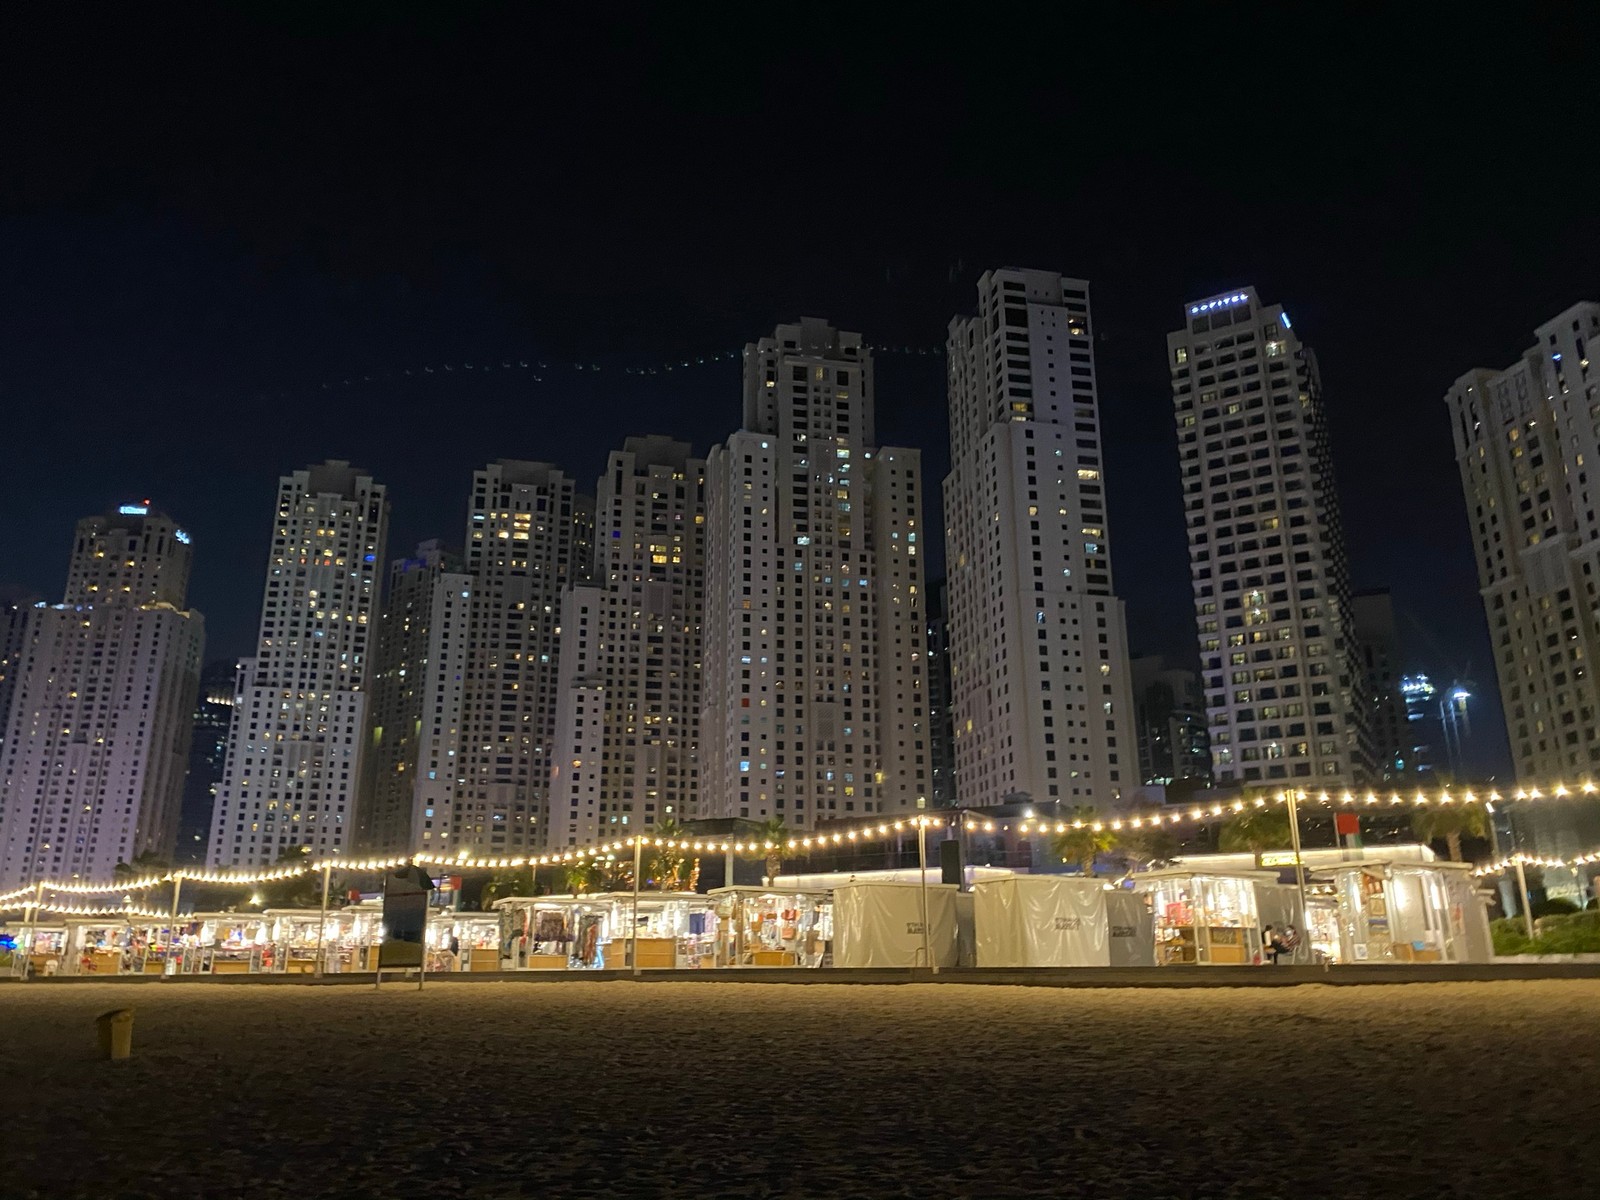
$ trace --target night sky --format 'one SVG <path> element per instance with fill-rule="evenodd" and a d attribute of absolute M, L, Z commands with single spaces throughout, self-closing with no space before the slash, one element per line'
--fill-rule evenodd
<path fill-rule="evenodd" d="M 0 438 L 0 582 L 58 599 L 75 519 L 147 495 L 190 528 L 197 552 L 191 601 L 207 615 L 211 659 L 247 653 L 254 635 L 277 476 L 325 456 L 354 459 L 391 486 L 394 554 L 429 535 L 460 543 L 471 469 L 499 456 L 553 460 L 590 482 L 625 434 L 670 432 L 705 450 L 740 421 L 737 350 L 781 321 L 816 314 L 896 350 L 878 355 L 879 441 L 921 447 L 930 482 L 947 470 L 942 335 L 991 265 L 1042 267 L 1089 278 L 1097 315 L 1116 587 L 1128 603 L 1134 651 L 1195 652 L 1164 339 L 1186 299 L 1246 284 L 1286 306 L 1323 366 L 1356 585 L 1393 587 L 1411 666 L 1479 683 L 1479 764 L 1505 766 L 1490 656 L 1442 394 L 1465 369 L 1513 362 L 1539 322 L 1600 291 L 1590 20 L 1579 5 L 1503 27 L 1453 27 L 1463 10 L 1370 8 L 1310 20 L 1256 5 L 1204 24 L 1200 5 L 1160 5 L 1108 22 L 1063 5 L 1036 21 L 1022 7 L 878 15 L 864 7 L 731 9 L 722 22 L 627 14 L 601 26 L 560 27 L 540 5 L 324 6 L 280 3 L 212 8 L 101 6 L 69 22 L 58 5 L 0 17 Z"/>

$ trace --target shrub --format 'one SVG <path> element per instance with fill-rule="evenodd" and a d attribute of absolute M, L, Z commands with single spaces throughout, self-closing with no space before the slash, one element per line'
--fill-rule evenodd
<path fill-rule="evenodd" d="M 1542 917 L 1535 921 L 1535 938 L 1527 938 L 1522 918 L 1507 918 L 1490 922 L 1495 955 L 1600 953 L 1600 912 L 1584 913 L 1573 912 Z"/>

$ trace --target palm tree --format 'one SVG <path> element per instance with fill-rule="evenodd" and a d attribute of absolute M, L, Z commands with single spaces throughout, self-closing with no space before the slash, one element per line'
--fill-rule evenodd
<path fill-rule="evenodd" d="M 648 875 L 655 878 L 661 891 L 682 891 L 684 872 L 689 860 L 687 855 L 680 849 L 667 846 L 652 847 L 645 868 Z M 652 835 L 663 839 L 682 840 L 687 832 L 676 819 L 666 818 L 653 828 Z"/>
<path fill-rule="evenodd" d="M 1463 803 L 1455 805 L 1418 808 L 1412 813 L 1411 824 L 1413 832 L 1426 843 L 1442 838 L 1446 841 L 1451 861 L 1462 861 L 1462 837 L 1467 836 L 1475 838 L 1487 838 L 1489 833 L 1487 813 L 1481 805 Z"/>
<path fill-rule="evenodd" d="M 498 899 L 515 896 L 532 896 L 534 892 L 533 867 L 524 867 L 499 871 L 485 883 L 480 893 L 479 906 L 481 910 L 488 912 Z"/>
<path fill-rule="evenodd" d="M 781 817 L 772 817 L 762 823 L 757 832 L 757 837 L 768 846 L 765 852 L 765 864 L 769 885 L 776 881 L 785 860 L 792 855 L 787 845 L 793 835 Z"/>
<path fill-rule="evenodd" d="M 1053 851 L 1065 862 L 1076 863 L 1084 875 L 1093 875 L 1095 863 L 1099 854 L 1110 851 L 1118 844 L 1118 836 L 1105 826 L 1094 827 L 1098 819 L 1093 808 L 1084 808 L 1076 811 L 1073 817 L 1075 823 L 1054 837 L 1051 844 Z"/>
<path fill-rule="evenodd" d="M 134 879 L 151 875 L 163 875 L 171 870 L 171 863 L 156 851 L 146 849 L 134 857 L 131 863 L 118 861 L 113 868 L 113 878 L 115 882 L 124 882 Z"/>
<path fill-rule="evenodd" d="M 264 907 L 277 908 L 294 908 L 319 907 L 321 897 L 321 881 L 318 872 L 307 872 L 263 884 Z M 312 853 L 311 845 L 283 847 L 273 867 L 305 866 L 309 861 Z"/>
<path fill-rule="evenodd" d="M 564 872 L 564 884 L 568 894 L 581 895 L 595 887 L 598 881 L 597 863 L 593 860 L 582 860 L 567 865 Z"/>
<path fill-rule="evenodd" d="M 1117 848 L 1130 864 L 1148 867 L 1175 859 L 1181 848 L 1180 839 L 1171 829 L 1154 825 L 1123 831 L 1117 838 Z"/>
<path fill-rule="evenodd" d="M 1219 848 L 1225 852 L 1254 852 L 1291 849 L 1293 843 L 1286 806 L 1275 805 L 1267 807 L 1247 810 L 1232 818 L 1223 825 L 1219 837 Z"/>

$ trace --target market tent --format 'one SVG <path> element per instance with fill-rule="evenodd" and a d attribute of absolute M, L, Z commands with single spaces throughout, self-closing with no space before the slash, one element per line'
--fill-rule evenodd
<path fill-rule="evenodd" d="M 1123 888 L 1105 892 L 1109 936 L 1108 941 L 1109 964 L 1114 967 L 1155 966 L 1155 938 L 1149 903 L 1144 896 Z"/>
<path fill-rule="evenodd" d="M 1105 884 L 1094 878 L 1052 875 L 1017 876 L 975 883 L 973 891 L 977 960 L 978 967 L 1110 966 L 1108 915 Z"/>
<path fill-rule="evenodd" d="M 840 885 L 834 889 L 835 967 L 911 967 L 925 965 L 922 907 L 924 889 L 928 908 L 927 946 L 934 965 L 948 968 L 959 964 L 955 884 L 931 884 L 924 887 L 911 883 L 872 881 Z"/>

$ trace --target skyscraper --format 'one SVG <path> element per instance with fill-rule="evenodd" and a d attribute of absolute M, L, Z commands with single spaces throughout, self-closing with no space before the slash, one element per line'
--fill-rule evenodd
<path fill-rule="evenodd" d="M 425 541 L 408 557 L 391 562 L 373 664 L 371 746 L 369 780 L 361 805 L 361 849 L 372 854 L 395 855 L 419 849 L 436 851 L 454 847 L 446 824 L 459 778 L 463 697 L 472 581 L 459 557 L 445 552 L 437 541 Z"/>
<path fill-rule="evenodd" d="M 1184 326 L 1168 336 L 1168 354 L 1179 443 L 1201 664 L 1204 673 L 1215 780 L 1219 783 L 1298 783 L 1315 788 L 1356 785 L 1370 779 L 1371 748 L 1363 674 L 1356 654 L 1346 554 L 1320 382 L 1314 355 L 1298 338 L 1281 306 L 1262 304 L 1251 287 L 1186 304 Z"/>
<path fill-rule="evenodd" d="M 1354 635 L 1364 680 L 1363 694 L 1369 707 L 1368 719 L 1374 754 L 1373 762 L 1375 778 L 1385 780 L 1399 778 L 1412 770 L 1409 766 L 1408 703 L 1403 691 L 1400 671 L 1401 653 L 1394 607 L 1389 589 L 1369 589 L 1353 594 Z"/>
<path fill-rule="evenodd" d="M 1537 329 L 1535 344 L 1513 365 L 1499 371 L 1476 369 L 1458 379 L 1446 397 L 1479 567 L 1480 588 L 1494 648 L 1500 691 L 1518 779 L 1532 785 L 1588 775 L 1600 767 L 1600 683 L 1593 670 L 1600 648 L 1600 486 L 1589 478 L 1600 458 L 1600 367 L 1591 366 L 1590 352 L 1600 340 L 1600 304 L 1585 302 L 1571 307 Z"/>
<path fill-rule="evenodd" d="M 321 855 L 342 852 L 352 847 L 357 826 L 357 803 L 369 728 L 370 649 L 377 622 L 381 563 L 385 549 L 389 511 L 385 486 L 345 461 L 333 460 L 285 475 L 280 480 L 256 655 L 241 662 L 225 768 L 212 824 L 208 861 L 214 866 L 272 864 L 286 848 L 308 846 Z"/>
<path fill-rule="evenodd" d="M 573 481 L 551 464 L 502 459 L 475 473 L 466 540 L 466 569 L 472 579 L 463 688 L 459 779 L 448 812 L 436 810 L 437 830 L 453 849 L 486 854 L 524 853 L 544 846 L 558 692 L 560 615 L 563 589 L 588 573 L 575 552 L 582 520 L 575 508 Z"/>
<path fill-rule="evenodd" d="M 11 699 L 14 691 L 20 654 L 25 644 L 27 624 L 33 605 L 18 599 L 0 597 L 0 754 L 3 750 Z"/>
<path fill-rule="evenodd" d="M 744 426 L 707 458 L 707 555 L 702 756 L 702 815 L 756 819 L 779 818 L 799 829 L 830 819 L 915 809 L 929 802 L 929 760 L 919 463 L 917 451 L 875 445 L 872 361 L 858 334 L 837 331 L 823 320 L 805 318 L 744 349 Z"/>
<path fill-rule="evenodd" d="M 947 581 L 940 580 L 930 586 L 927 639 L 930 783 L 932 804 L 936 807 L 952 807 L 958 803 L 955 769 L 955 741 Z"/>
<path fill-rule="evenodd" d="M 1165 786 L 1186 782 L 1198 788 L 1210 785 L 1211 760 L 1204 705 L 1204 692 L 1198 672 L 1186 667 L 1173 667 L 1160 655 L 1131 659 L 1131 677 L 1138 725 L 1140 781 L 1145 784 Z"/>
<path fill-rule="evenodd" d="M 174 850 L 203 642 L 203 619 L 184 608 L 191 556 L 189 536 L 146 502 L 78 522 L 63 604 L 30 609 L 14 656 L 15 674 L 7 729 L 0 745 L 0 891 L 41 878 L 110 880 L 115 865 L 147 852 L 169 859 Z"/>
<path fill-rule="evenodd" d="M 217 795 L 223 777 L 235 698 L 237 662 L 212 663 L 203 670 L 194 709 L 187 775 L 184 785 L 177 841 L 173 858 L 174 865 L 198 865 L 206 860 Z"/>
<path fill-rule="evenodd" d="M 662 437 L 632 437 L 610 455 L 594 509 L 596 556 L 592 585 L 572 587 L 564 595 L 556 756 L 552 769 L 550 847 L 577 845 L 698 815 L 705 523 L 705 464 L 687 444 Z"/>
<path fill-rule="evenodd" d="M 1113 590 L 1088 284 L 1053 273 L 1009 268 L 987 272 L 979 281 L 978 315 L 951 320 L 947 345 L 951 456 L 945 503 L 957 782 L 963 805 L 995 805 L 1014 792 L 1036 799 L 1111 806 L 1137 779 L 1138 767 L 1123 606 Z"/>

